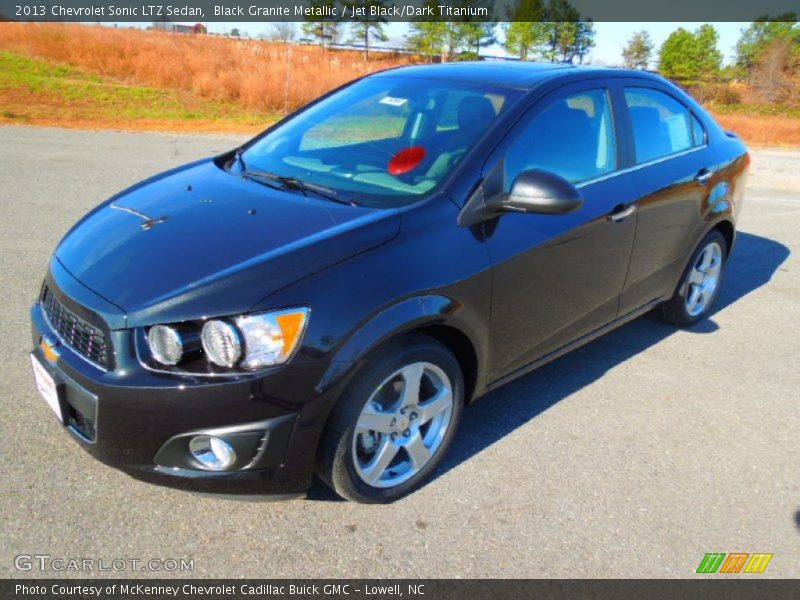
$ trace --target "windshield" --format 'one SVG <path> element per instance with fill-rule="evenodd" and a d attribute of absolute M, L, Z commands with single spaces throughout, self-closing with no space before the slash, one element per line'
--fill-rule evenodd
<path fill-rule="evenodd" d="M 384 76 L 360 80 L 299 114 L 260 139 L 242 153 L 238 169 L 245 168 L 247 172 L 269 174 L 275 180 L 293 180 L 296 188 L 302 183 L 337 193 L 337 197 L 359 204 L 390 207 L 417 200 L 434 190 L 453 170 L 458 162 L 488 129 L 501 112 L 519 97 L 519 92 L 464 83 Z"/>

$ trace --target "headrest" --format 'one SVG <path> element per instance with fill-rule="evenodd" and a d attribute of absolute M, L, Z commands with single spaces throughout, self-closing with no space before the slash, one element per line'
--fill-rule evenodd
<path fill-rule="evenodd" d="M 496 114 L 493 105 L 488 98 L 479 96 L 468 96 L 461 100 L 458 107 L 458 115 L 459 129 L 464 130 L 478 128 L 483 128 L 496 118 Z"/>

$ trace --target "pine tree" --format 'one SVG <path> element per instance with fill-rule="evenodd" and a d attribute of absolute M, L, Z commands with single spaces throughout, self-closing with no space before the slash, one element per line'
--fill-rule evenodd
<path fill-rule="evenodd" d="M 519 56 L 521 60 L 532 60 L 540 45 L 544 43 L 546 36 L 545 25 L 541 22 L 545 15 L 545 7 L 542 0 L 520 0 L 513 11 L 508 13 L 508 21 L 505 25 L 505 48 L 509 53 Z"/>
<path fill-rule="evenodd" d="M 648 31 L 643 30 L 635 32 L 628 42 L 622 53 L 625 67 L 629 69 L 633 69 L 646 70 L 651 61 L 654 45 Z"/>
<path fill-rule="evenodd" d="M 410 24 L 410 33 L 406 40 L 406 47 L 413 52 L 426 56 L 431 63 L 433 56 L 440 56 L 443 54 L 447 36 L 448 23 L 442 22 L 433 22 L 415 21 Z"/>
<path fill-rule="evenodd" d="M 475 21 L 469 22 L 454 23 L 454 27 L 457 29 L 459 36 L 463 41 L 463 45 L 477 56 L 480 54 L 480 48 L 492 45 L 497 41 L 495 30 L 496 23 L 492 22 L 480 22 Z"/>
<path fill-rule="evenodd" d="M 343 5 L 349 10 L 363 10 L 363 16 L 357 17 L 355 21 L 351 26 L 351 32 L 356 40 L 363 43 L 365 51 L 365 59 L 369 61 L 369 50 L 371 41 L 385 42 L 389 39 L 383 28 L 386 19 L 382 17 L 375 17 L 371 16 L 371 9 L 374 7 L 385 8 L 388 4 L 389 0 L 347 0 Z"/>
<path fill-rule="evenodd" d="M 314 16 L 308 17 L 302 28 L 304 34 L 317 38 L 323 49 L 329 44 L 337 42 L 341 33 L 339 21 L 335 18 Z M 337 0 L 311 0 L 309 7 L 319 9 L 320 13 L 326 8 L 329 10 L 337 5 Z"/>
<path fill-rule="evenodd" d="M 694 35 L 689 31 L 681 27 L 671 33 L 662 45 L 659 52 L 659 72 L 667 78 L 684 81 L 695 81 L 699 74 L 699 68 L 697 60 L 697 41 Z"/>
<path fill-rule="evenodd" d="M 713 26 L 709 24 L 704 24 L 696 30 L 695 34 L 696 44 L 696 59 L 698 64 L 699 78 L 707 81 L 717 79 L 719 75 L 722 65 L 722 54 L 717 47 L 719 37 Z"/>

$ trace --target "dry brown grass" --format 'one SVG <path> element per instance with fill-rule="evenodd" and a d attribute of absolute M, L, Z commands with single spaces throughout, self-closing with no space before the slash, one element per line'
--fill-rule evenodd
<path fill-rule="evenodd" d="M 759 146 L 800 146 L 800 119 L 783 115 L 716 114 L 715 117 L 724 129 L 733 131 L 749 144 Z"/>
<path fill-rule="evenodd" d="M 47 61 L 49 65 L 68 65 L 86 74 L 100 75 L 106 85 L 119 87 L 116 99 L 98 100 L 97 94 L 66 92 L 74 75 L 34 85 L 19 72 L 6 78 L 6 87 L 0 86 L 0 123 L 10 122 L 71 127 L 256 132 L 283 114 L 296 108 L 326 92 L 364 74 L 413 62 L 412 56 L 375 53 L 367 63 L 361 53 L 352 51 L 325 51 L 315 46 L 304 46 L 206 36 L 170 34 L 162 32 L 71 24 L 34 24 L 0 23 L 0 50 Z M 754 114 L 751 90 L 746 86 L 731 86 L 741 104 L 735 112 L 722 105 L 715 116 L 726 129 L 736 131 L 748 144 L 774 146 L 800 146 L 800 118 L 793 114 Z M 147 89 L 164 91 L 162 96 L 146 94 Z M 141 86 L 139 94 L 125 87 Z M 708 98 L 714 111 L 714 94 Z"/>
<path fill-rule="evenodd" d="M 234 102 L 246 108 L 260 111 L 281 112 L 299 107 L 327 91 L 365 74 L 410 62 L 408 56 L 389 54 L 374 55 L 367 63 L 360 52 L 324 51 L 318 47 L 159 32 L 72 24 L 32 24 L 0 23 L 0 49 L 54 61 L 122 81 L 165 89 L 188 91 L 202 98 Z"/>

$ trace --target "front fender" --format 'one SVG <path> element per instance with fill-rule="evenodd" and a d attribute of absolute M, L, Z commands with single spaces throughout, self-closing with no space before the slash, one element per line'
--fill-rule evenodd
<path fill-rule="evenodd" d="M 362 366 L 372 351 L 391 339 L 403 334 L 433 325 L 442 325 L 456 330 L 469 340 L 477 358 L 477 374 L 476 389 L 483 389 L 485 383 L 484 370 L 486 351 L 485 345 L 479 341 L 488 339 L 486 332 L 480 333 L 480 320 L 466 306 L 454 299 L 446 296 L 432 294 L 407 298 L 379 311 L 357 329 L 338 349 L 328 369 L 318 384 L 316 392 L 322 394 L 334 387 L 343 387 Z"/>

